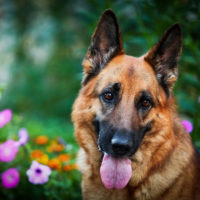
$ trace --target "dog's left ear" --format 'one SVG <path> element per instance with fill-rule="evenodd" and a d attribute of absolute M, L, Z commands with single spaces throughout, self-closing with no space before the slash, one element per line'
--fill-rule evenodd
<path fill-rule="evenodd" d="M 84 73 L 84 77 L 82 83 L 84 85 L 87 83 L 90 78 L 98 74 L 101 69 L 115 56 L 124 53 L 122 42 L 121 34 L 117 19 L 113 11 L 109 9 L 108 9 L 101 16 L 96 29 L 92 37 L 91 44 L 88 49 L 88 51 L 83 61 Z"/>
<path fill-rule="evenodd" d="M 156 45 L 152 47 L 145 57 L 145 59 L 153 68 L 157 77 L 158 82 L 162 85 L 165 91 L 168 94 L 177 78 L 178 73 L 177 64 L 181 53 L 182 45 L 182 36 L 181 29 L 180 25 L 177 23 L 173 25 L 164 33 L 164 34 L 160 40 Z"/>

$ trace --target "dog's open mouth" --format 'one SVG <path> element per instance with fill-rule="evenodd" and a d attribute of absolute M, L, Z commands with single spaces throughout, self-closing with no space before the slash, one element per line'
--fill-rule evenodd
<path fill-rule="evenodd" d="M 130 179 L 132 175 L 131 163 L 130 159 L 126 158 L 115 158 L 105 153 L 104 155 L 100 169 L 100 171 L 101 179 L 105 187 L 108 189 L 116 188 L 117 189 L 122 189 L 126 186 Z"/>

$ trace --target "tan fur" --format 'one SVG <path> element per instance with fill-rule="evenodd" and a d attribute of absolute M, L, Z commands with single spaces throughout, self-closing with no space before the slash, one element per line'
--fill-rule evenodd
<path fill-rule="evenodd" d="M 198 163 L 198 159 L 192 145 L 191 138 L 182 125 L 180 119 L 175 110 L 174 100 L 172 96 L 167 100 L 166 96 L 162 88 L 156 79 L 155 73 L 150 65 L 145 61 L 143 56 L 139 58 L 125 55 L 116 56 L 95 76 L 82 88 L 73 106 L 72 118 L 75 128 L 75 136 L 81 148 L 78 155 L 78 163 L 82 176 L 82 191 L 84 200 L 127 200 L 131 199 L 136 200 L 194 200 L 200 199 L 200 172 Z M 100 176 L 100 167 L 103 155 L 99 152 L 97 142 L 98 137 L 92 122 L 97 114 L 103 118 L 104 116 L 102 112 L 101 105 L 97 95 L 105 86 L 113 82 L 122 82 L 122 99 L 114 112 L 110 121 L 114 124 L 121 124 L 122 127 L 129 127 L 132 122 L 139 125 L 145 124 L 150 119 L 154 121 L 151 131 L 145 135 L 139 148 L 132 157 L 132 176 L 127 186 L 121 190 L 112 189 L 110 190 L 106 189 L 102 183 Z M 157 106 L 151 110 L 147 117 L 143 120 L 141 117 L 137 118 L 134 109 L 130 109 L 132 105 L 131 102 L 136 94 L 142 90 L 150 90 L 156 100 Z M 84 68 L 89 69 L 86 61 Z M 121 118 L 118 118 L 120 114 Z"/>

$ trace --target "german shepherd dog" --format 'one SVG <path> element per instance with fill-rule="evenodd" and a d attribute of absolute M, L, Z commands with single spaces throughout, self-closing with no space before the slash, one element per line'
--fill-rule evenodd
<path fill-rule="evenodd" d="M 177 78 L 177 64 L 181 51 L 182 42 L 181 29 L 179 24 L 175 24 L 167 30 L 157 44 L 150 49 L 146 54 L 138 58 L 131 56 L 125 54 L 123 47 L 120 29 L 115 14 L 110 10 L 106 10 L 101 17 L 99 21 L 86 56 L 83 62 L 84 74 L 82 84 L 82 88 L 73 106 L 72 119 L 74 123 L 75 131 L 75 136 L 81 148 L 78 154 L 78 162 L 80 170 L 82 174 L 82 189 L 83 199 L 88 200 L 126 200 L 130 199 L 137 200 L 195 200 L 200 199 L 200 178 L 199 159 L 197 154 L 193 147 L 190 136 L 181 123 L 181 119 L 177 115 L 175 107 L 175 101 L 172 92 L 173 85 Z"/>

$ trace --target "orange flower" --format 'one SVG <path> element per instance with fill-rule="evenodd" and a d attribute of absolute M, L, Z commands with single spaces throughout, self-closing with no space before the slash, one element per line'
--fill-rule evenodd
<path fill-rule="evenodd" d="M 48 143 L 48 137 L 44 135 L 42 135 L 35 138 L 35 143 L 39 145 L 44 145 Z"/>
<path fill-rule="evenodd" d="M 61 163 L 59 159 L 55 158 L 54 158 L 50 160 L 49 160 L 47 165 L 51 168 L 56 170 L 61 168 Z"/>
<path fill-rule="evenodd" d="M 65 162 L 69 161 L 71 157 L 69 156 L 71 155 L 65 154 L 60 154 L 58 157 L 58 158 L 61 162 Z"/>
<path fill-rule="evenodd" d="M 63 166 L 63 170 L 65 171 L 78 170 L 78 166 L 75 162 L 75 164 L 70 164 Z"/>
<path fill-rule="evenodd" d="M 47 147 L 47 151 L 50 152 L 56 152 L 56 153 L 60 152 L 64 150 L 65 146 L 54 141 Z"/>
<path fill-rule="evenodd" d="M 56 152 L 60 152 L 64 150 L 64 145 L 60 144 L 58 144 L 54 146 L 53 151 Z"/>
<path fill-rule="evenodd" d="M 40 158 L 43 154 L 44 153 L 40 150 L 33 150 L 31 153 L 31 158 L 34 159 Z"/>

